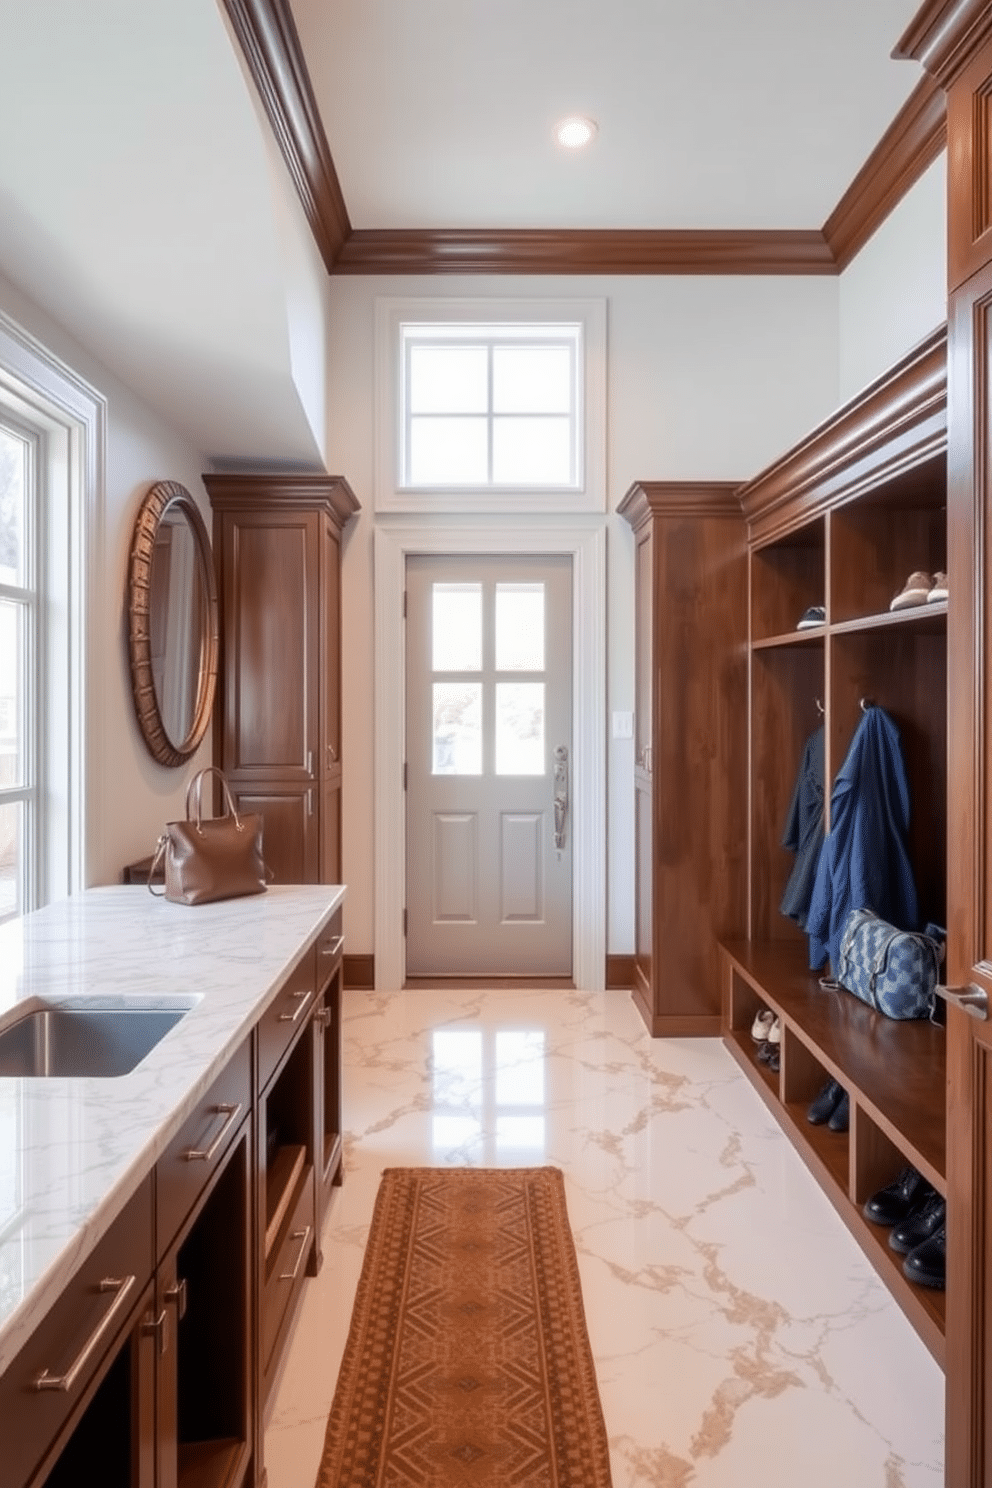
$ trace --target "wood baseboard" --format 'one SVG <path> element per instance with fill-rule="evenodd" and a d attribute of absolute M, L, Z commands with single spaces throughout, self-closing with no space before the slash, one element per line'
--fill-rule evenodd
<path fill-rule="evenodd" d="M 608 954 L 606 962 L 606 990 L 632 990 L 635 984 L 635 958 L 631 955 L 616 955 Z"/>
<path fill-rule="evenodd" d="M 371 990 L 375 987 L 374 964 L 374 955 L 367 953 L 361 954 L 345 954 L 343 958 L 344 982 L 344 987 L 366 990 Z"/>

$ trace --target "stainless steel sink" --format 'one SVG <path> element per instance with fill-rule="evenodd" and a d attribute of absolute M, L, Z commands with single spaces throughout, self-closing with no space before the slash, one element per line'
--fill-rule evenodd
<path fill-rule="evenodd" d="M 0 1077 L 117 1077 L 130 1073 L 198 1001 L 197 997 L 150 998 L 139 1003 L 123 999 L 65 998 L 47 1003 L 34 1001 L 23 1010 L 19 1008 L 0 1031 Z"/>

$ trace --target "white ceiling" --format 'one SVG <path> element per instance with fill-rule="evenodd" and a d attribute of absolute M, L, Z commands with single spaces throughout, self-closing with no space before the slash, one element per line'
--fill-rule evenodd
<path fill-rule="evenodd" d="M 888 56 L 919 0 L 436 0 L 291 0 L 353 227 L 819 228 L 916 83 L 919 69 Z M 218 0 L 0 0 L 4 83 L 0 95 L 0 271 L 212 457 L 321 463 L 320 430 L 300 384 L 300 286 L 307 278 L 295 204 Z M 601 132 L 585 154 L 565 155 L 550 141 L 553 121 L 571 110 L 593 115 Z"/>
<path fill-rule="evenodd" d="M 919 79 L 917 64 L 891 61 L 890 52 L 920 4 L 915 0 L 477 0 L 290 0 L 353 227 L 820 228 Z M 600 134 L 584 152 L 564 152 L 553 142 L 552 125 L 573 111 L 595 118 Z"/>

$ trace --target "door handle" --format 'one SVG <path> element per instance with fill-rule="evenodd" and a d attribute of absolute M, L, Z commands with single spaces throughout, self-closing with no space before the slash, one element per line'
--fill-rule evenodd
<path fill-rule="evenodd" d="M 554 826 L 554 846 L 559 852 L 564 848 L 569 799 L 568 749 L 561 744 L 554 752 L 553 787 Z"/>
<path fill-rule="evenodd" d="M 933 989 L 939 997 L 950 1005 L 956 1006 L 977 1020 L 986 1021 L 989 1015 L 988 997 L 984 989 L 974 984 L 964 987 L 949 987 L 938 985 Z"/>

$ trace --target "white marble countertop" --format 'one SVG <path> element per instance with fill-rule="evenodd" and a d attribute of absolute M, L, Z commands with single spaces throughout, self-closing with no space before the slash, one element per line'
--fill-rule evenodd
<path fill-rule="evenodd" d="M 199 1001 L 129 1075 L 107 1078 L 0 1078 L 0 1374 L 6 1369 L 23 1342 L 139 1186 L 206 1089 L 275 996 L 291 970 L 345 898 L 343 886 L 273 886 L 265 894 L 191 908 L 168 903 L 139 886 L 96 888 L 0 927 L 0 1024 L 17 1004 L 31 998 L 193 996 Z"/>

